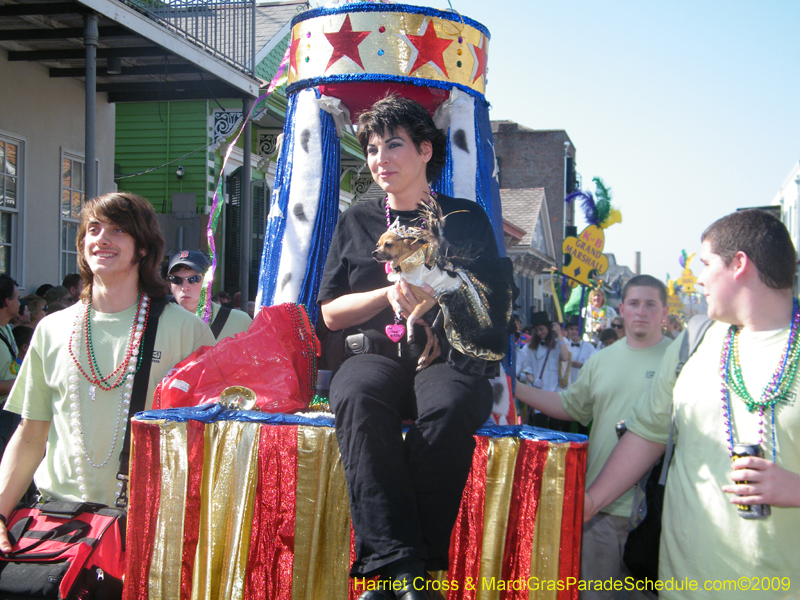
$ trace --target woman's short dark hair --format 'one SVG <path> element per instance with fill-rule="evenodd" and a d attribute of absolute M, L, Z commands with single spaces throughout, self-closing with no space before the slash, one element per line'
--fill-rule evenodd
<path fill-rule="evenodd" d="M 424 141 L 430 142 L 432 146 L 432 155 L 426 167 L 426 175 L 429 182 L 434 181 L 445 164 L 447 137 L 443 131 L 437 128 L 430 114 L 419 102 L 401 96 L 389 95 L 376 102 L 372 107 L 359 115 L 357 137 L 366 157 L 367 149 L 373 133 L 383 138 L 385 134 L 394 134 L 399 127 L 405 130 L 419 152 Z"/>
<path fill-rule="evenodd" d="M 100 219 L 117 225 L 133 238 L 135 247 L 134 259 L 138 265 L 139 285 L 148 295 L 154 298 L 164 297 L 168 290 L 167 284 L 160 274 L 160 267 L 165 248 L 165 241 L 160 229 L 155 212 L 151 204 L 144 198 L 134 194 L 116 192 L 93 198 L 86 203 L 81 213 L 81 218 L 76 241 L 79 271 L 84 282 L 84 286 L 81 296 L 84 301 L 91 297 L 93 274 L 86 261 L 84 251 L 84 243 L 89 222 L 95 219 Z"/>
<path fill-rule="evenodd" d="M 730 264 L 737 252 L 744 252 L 757 268 L 761 281 L 768 287 L 778 290 L 792 288 L 795 278 L 797 255 L 789 233 L 785 226 L 778 218 L 763 210 L 757 209 L 750 209 L 732 213 L 711 224 L 702 234 L 701 241 L 709 241 L 712 252 L 720 256 L 726 266 Z"/>

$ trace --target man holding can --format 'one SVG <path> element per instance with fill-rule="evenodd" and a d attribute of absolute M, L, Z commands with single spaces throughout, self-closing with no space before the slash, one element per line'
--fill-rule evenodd
<path fill-rule="evenodd" d="M 585 426 L 592 422 L 587 459 L 586 480 L 589 484 L 596 478 L 617 443 L 616 424 L 628 418 L 633 406 L 649 387 L 671 340 L 663 337 L 661 325 L 667 313 L 667 292 L 664 283 L 649 275 L 639 275 L 629 280 L 623 289 L 620 310 L 625 320 L 626 337 L 618 343 L 590 356 L 580 370 L 577 379 L 567 390 L 556 393 L 517 384 L 515 391 L 516 398 L 553 418 L 579 422 Z M 581 558 L 581 579 L 587 581 L 606 581 L 613 579 L 622 582 L 627 574 L 622 563 L 622 554 L 628 534 L 633 501 L 632 485 L 630 490 L 616 501 L 611 503 L 584 525 Z M 581 591 L 581 600 L 611 600 L 622 596 L 621 590 L 592 589 Z"/>
<path fill-rule="evenodd" d="M 715 322 L 677 376 L 681 337 L 667 351 L 650 390 L 639 400 L 627 424 L 628 430 L 585 495 L 585 518 L 590 518 L 633 485 L 664 452 L 672 425 L 675 448 L 666 485 L 659 563 L 659 579 L 698 582 L 691 598 L 717 598 L 723 586 L 726 599 L 749 599 L 756 588 L 762 598 L 793 598 L 800 581 L 790 580 L 797 572 L 796 542 L 800 537 L 800 406 L 797 396 L 800 380 L 796 375 L 800 353 L 800 309 L 792 294 L 797 256 L 787 229 L 777 218 L 758 209 L 729 214 L 711 225 L 702 236 L 701 260 L 706 267 L 697 282 L 704 287 L 709 315 Z M 743 518 L 736 506 L 771 505 L 771 511 L 759 510 L 761 518 Z M 664 589 L 659 595 L 666 600 L 687 597 L 685 591 Z"/>

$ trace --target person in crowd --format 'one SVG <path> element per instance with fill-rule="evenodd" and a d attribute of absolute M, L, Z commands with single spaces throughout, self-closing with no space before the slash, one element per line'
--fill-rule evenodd
<path fill-rule="evenodd" d="M 12 332 L 17 348 L 17 356 L 16 361 L 19 366 L 21 366 L 30 344 L 34 330 L 31 327 L 23 326 L 13 328 Z"/>
<path fill-rule="evenodd" d="M 208 260 L 202 252 L 184 250 L 177 253 L 171 258 L 168 268 L 168 278 L 173 296 L 178 304 L 190 312 L 197 313 L 203 285 L 203 277 L 209 266 Z M 252 318 L 242 311 L 234 311 L 212 302 L 211 307 L 212 311 L 210 323 L 211 330 L 217 341 L 245 331 L 249 328 Z"/>
<path fill-rule="evenodd" d="M 195 316 L 170 303 L 165 306 L 158 323 L 153 354 L 138 359 L 141 341 L 153 323 L 147 320 L 153 303 L 162 302 L 168 287 L 158 271 L 165 246 L 152 205 L 142 197 L 125 193 L 112 193 L 90 199 L 83 208 L 77 236 L 78 264 L 84 283 L 82 301 L 46 318 L 37 326 L 25 360 L 5 408 L 23 417 L 7 448 L 0 469 L 0 551 L 11 551 L 4 522 L 28 487 L 32 477 L 44 498 L 65 501 L 85 501 L 114 505 L 118 492 L 116 475 L 120 465 L 118 459 L 127 422 L 131 396 L 128 386 L 143 361 L 152 361 L 145 407 L 150 408 L 156 385 L 174 365 L 201 346 L 213 344 L 213 338 L 207 326 Z"/>
<path fill-rule="evenodd" d="M 212 296 L 212 301 L 224 307 L 233 308 L 230 306 L 231 300 L 230 294 L 224 290 L 220 290 L 213 298 Z"/>
<path fill-rule="evenodd" d="M 662 455 L 671 436 L 674 445 L 665 488 L 658 579 L 699 582 L 699 587 L 689 593 L 683 586 L 658 592 L 663 600 L 719 598 L 749 600 L 754 593 L 746 583 L 773 581 L 756 593 L 762 598 L 782 599 L 792 597 L 797 569 L 796 546 L 800 533 L 800 381 L 797 377 L 800 309 L 792 294 L 796 271 L 796 252 L 786 226 L 769 213 L 755 209 L 732 213 L 714 222 L 703 232 L 700 258 L 704 268 L 696 284 L 703 286 L 712 324 L 687 362 L 679 370 L 681 336 L 669 347 L 648 391 L 633 408 L 625 433 L 600 473 L 585 492 L 584 517 L 592 519 L 633 486 Z M 743 510 L 756 505 L 771 505 L 771 514 L 760 519 L 742 518 Z M 741 587 L 726 587 L 724 593 L 705 587 L 704 582 L 745 582 Z M 747 444 L 754 455 L 737 458 L 736 445 Z"/>
<path fill-rule="evenodd" d="M 17 282 L 4 272 L 0 277 L 0 409 L 4 408 L 9 394 L 12 388 L 19 369 L 18 359 L 18 348 L 13 335 L 12 320 L 19 315 L 20 302 Z M 19 422 L 19 417 L 4 410 L 0 410 L 0 456 L 4 450 Z"/>
<path fill-rule="evenodd" d="M 676 314 L 669 314 L 666 319 L 665 324 L 665 335 L 673 339 L 674 339 L 680 334 L 684 327 L 682 320 L 680 316 Z"/>
<path fill-rule="evenodd" d="M 627 338 L 590 357 L 581 370 L 576 382 L 565 391 L 557 393 L 520 384 L 516 386 L 515 397 L 536 409 L 558 419 L 580 421 L 584 426 L 593 421 L 589 437 L 586 479 L 587 485 L 594 481 L 617 442 L 616 424 L 628 418 L 634 405 L 648 388 L 671 341 L 662 337 L 661 324 L 667 313 L 665 285 L 651 275 L 640 275 L 629 280 L 623 289 L 620 309 L 627 325 Z M 580 577 L 584 580 L 624 580 L 622 553 L 629 529 L 633 492 L 631 488 L 623 497 L 596 515 L 584 526 Z M 581 591 L 581 600 L 594 600 L 618 598 L 620 592 L 612 590 Z"/>
<path fill-rule="evenodd" d="M 67 307 L 70 303 L 69 300 L 70 296 L 69 291 L 64 286 L 53 286 L 45 292 L 44 298 L 47 303 L 48 309 L 48 315 L 51 311 L 51 306 L 57 303 L 60 303 Z"/>
<path fill-rule="evenodd" d="M 611 320 L 610 328 L 614 329 L 617 334 L 618 338 L 621 339 L 625 337 L 624 324 L 624 320 L 619 314 Z"/>
<path fill-rule="evenodd" d="M 608 328 L 614 318 L 618 316 L 614 308 L 608 305 L 605 293 L 602 288 L 598 287 L 589 293 L 589 304 L 584 308 L 583 315 L 585 320 L 584 327 L 584 340 L 596 344 L 599 339 L 599 335 L 602 330 Z"/>
<path fill-rule="evenodd" d="M 614 343 L 619 340 L 618 334 L 614 328 L 608 328 L 603 330 L 600 334 L 599 341 L 600 349 L 606 348 Z"/>
<path fill-rule="evenodd" d="M 47 315 L 46 308 L 46 301 L 41 297 L 34 295 L 29 295 L 21 299 L 28 303 L 28 305 L 30 316 L 29 322 L 23 326 L 35 329 L 39 322 Z"/>
<path fill-rule="evenodd" d="M 521 371 L 526 382 L 536 388 L 554 392 L 562 390 L 562 373 L 568 373 L 571 357 L 568 341 L 563 337 L 560 325 L 551 321 L 547 312 L 543 311 L 532 314 L 532 324 L 534 328 L 534 334 L 529 343 L 523 351 L 523 365 Z M 537 411 L 529 421 L 536 426 L 554 429 L 565 430 L 562 423 L 550 422 L 548 416 Z"/>
<path fill-rule="evenodd" d="M 241 292 L 235 292 L 232 297 L 231 304 L 231 308 L 237 310 L 244 310 L 242 307 L 242 297 Z"/>
<path fill-rule="evenodd" d="M 567 324 L 567 332 L 569 340 L 569 348 L 571 356 L 570 365 L 569 383 L 570 385 L 576 381 L 580 370 L 586 362 L 597 350 L 593 344 L 585 340 L 581 339 L 580 320 L 577 316 L 570 318 Z"/>
<path fill-rule="evenodd" d="M 360 600 L 410 600 L 442 598 L 441 594 L 421 585 L 426 571 L 448 569 L 450 538 L 473 457 L 475 431 L 491 416 L 492 390 L 488 379 L 499 373 L 499 362 L 467 357 L 442 341 L 442 357 L 417 373 L 416 367 L 427 337 L 424 329 L 418 325 L 411 345 L 404 335 L 397 343 L 387 337 L 386 327 L 411 314 L 417 300 L 404 280 L 389 286 L 384 266 L 371 258 L 378 239 L 397 218 L 402 226 L 414 225 L 418 206 L 434 197 L 447 217 L 443 236 L 457 249 L 462 248 L 511 278 L 511 267 L 499 258 L 496 240 L 488 217 L 477 203 L 433 193 L 429 184 L 444 165 L 446 137 L 422 105 L 405 98 L 390 96 L 379 101 L 358 118 L 358 136 L 372 176 L 387 196 L 373 201 L 357 203 L 339 217 L 318 294 L 323 319 L 330 331 L 342 331 L 351 355 L 341 366 L 331 381 L 330 404 L 335 416 L 335 428 L 349 489 L 352 524 L 355 534 L 355 560 L 349 573 L 356 578 L 379 575 L 378 589 L 365 590 Z M 404 438 L 402 420 L 413 420 Z"/>
<path fill-rule="evenodd" d="M 20 307 L 17 315 L 11 322 L 12 327 L 16 328 L 17 326 L 29 324 L 31 316 L 27 301 L 21 298 L 19 300 Z"/>
<path fill-rule="evenodd" d="M 73 304 L 79 300 L 82 291 L 83 283 L 80 274 L 76 273 L 72 273 L 65 276 L 62 282 L 62 287 L 68 290 L 68 303 Z"/>
<path fill-rule="evenodd" d="M 35 294 L 36 295 L 40 297 L 44 298 L 45 294 L 50 288 L 55 287 L 51 284 L 47 283 L 41 285 L 36 289 Z"/>
<path fill-rule="evenodd" d="M 70 305 L 64 300 L 58 300 L 47 305 L 46 313 L 49 315 L 62 310 L 68 307 Z"/>

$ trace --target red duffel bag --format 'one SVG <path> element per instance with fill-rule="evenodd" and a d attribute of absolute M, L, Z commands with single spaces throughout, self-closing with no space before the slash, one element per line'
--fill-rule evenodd
<path fill-rule="evenodd" d="M 12 544 L 12 552 L 0 554 L 0 597 L 15 596 L 75 600 L 87 598 L 121 598 L 124 567 L 124 543 L 126 511 L 90 503 L 49 501 L 44 503 L 18 507 L 8 519 L 9 540 Z"/>
<path fill-rule="evenodd" d="M 317 360 L 322 350 L 304 306 L 286 303 L 276 306 L 262 307 L 247 331 L 219 341 L 215 346 L 201 348 L 175 366 L 157 386 L 153 408 L 169 408 L 195 406 L 203 403 L 216 402 L 224 389 L 231 386 L 245 386 L 256 393 L 256 408 L 263 412 L 293 412 L 307 408 L 315 393 L 317 372 Z"/>

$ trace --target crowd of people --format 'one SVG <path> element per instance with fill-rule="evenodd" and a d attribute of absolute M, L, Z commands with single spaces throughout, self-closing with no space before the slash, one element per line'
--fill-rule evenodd
<path fill-rule="evenodd" d="M 769 214 L 754 210 L 734 213 L 712 224 L 703 235 L 701 279 L 713 324 L 688 362 L 681 358 L 684 322 L 668 313 L 665 284 L 647 274 L 634 277 L 623 287 L 618 310 L 611 307 L 602 288 L 594 289 L 584 310 L 562 326 L 544 312 L 533 313 L 526 329 L 518 320 L 515 399 L 532 410 L 529 423 L 554 428 L 589 427 L 581 579 L 622 579 L 626 573 L 622 558 L 632 507 L 632 489 L 673 440 L 675 449 L 667 482 L 659 575 L 661 579 L 734 580 L 743 574 L 781 578 L 795 573 L 794 543 L 800 536 L 800 414 L 795 376 L 800 356 L 800 308 L 792 296 L 797 256 L 785 226 Z M 469 354 L 448 343 L 434 309 L 412 336 L 391 337 L 388 332 L 411 314 L 419 300 L 404 279 L 389 284 L 384 266 L 371 258 L 377 240 L 391 228 L 405 232 L 417 222 L 419 205 L 436 202 L 448 216 L 443 233 L 455 253 L 464 247 L 499 272 L 511 272 L 509 259 L 500 258 L 490 220 L 477 204 L 435 193 L 429 186 L 445 163 L 446 138 L 425 108 L 411 100 L 390 95 L 359 116 L 358 135 L 371 173 L 386 197 L 356 204 L 340 216 L 321 281 L 318 300 L 326 329 L 342 333 L 342 352 L 348 355 L 330 383 L 330 404 L 348 488 L 354 538 L 353 577 L 377 577 L 380 584 L 362 593 L 360 600 L 441 600 L 441 593 L 424 584 L 428 571 L 448 569 L 450 537 L 472 461 L 475 432 L 490 418 L 493 396 L 489 380 L 500 372 L 499 361 Z M 202 346 L 246 330 L 251 322 L 240 295 L 216 294 L 207 323 L 197 315 L 209 262 L 201 251 L 181 250 L 161 270 L 165 245 L 151 203 L 132 194 L 112 193 L 89 200 L 83 209 L 77 239 L 79 272 L 21 299 L 15 280 L 0 274 L 0 402 L 5 402 L 0 433 L 9 437 L 0 466 L 0 551 L 10 551 L 5 522 L 33 479 L 44 498 L 114 504 L 120 500 L 117 459 L 132 405 L 151 406 L 154 387 L 175 364 Z M 423 370 L 416 365 L 429 331 L 438 332 L 439 355 Z M 738 516 L 736 505 L 771 504 L 771 517 L 751 521 Z M 758 445 L 763 455 L 732 459 L 738 443 Z M 138 373 L 147 373 L 141 399 L 133 389 Z M 617 597 L 615 591 L 581 593 L 584 599 Z M 625 420 L 627 431 L 618 443 L 617 424 Z M 144 352 L 145 340 L 152 340 L 153 353 Z M 437 293 L 424 283 L 424 294 Z M 715 597 L 702 591 L 692 597 Z"/>

